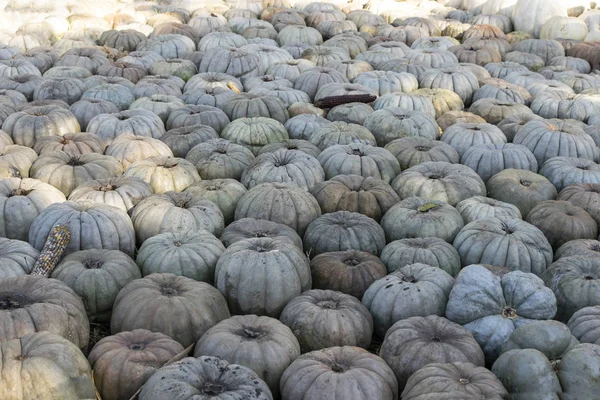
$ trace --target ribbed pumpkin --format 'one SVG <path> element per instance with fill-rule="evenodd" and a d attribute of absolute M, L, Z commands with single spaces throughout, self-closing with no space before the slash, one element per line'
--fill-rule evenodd
<path fill-rule="evenodd" d="M 461 164 L 468 166 L 478 173 L 485 183 L 494 175 L 504 170 L 511 169 L 522 169 L 537 172 L 538 168 L 538 163 L 534 154 L 526 147 L 520 144 L 508 143 L 498 144 L 489 143 L 476 145 L 466 150 L 461 157 Z"/>
<path fill-rule="evenodd" d="M 132 177 L 141 179 L 150 185 L 154 193 L 161 194 L 169 191 L 180 192 L 192 184 L 201 180 L 196 168 L 192 163 L 182 158 L 166 157 L 152 157 L 132 163 L 123 174 L 124 177 Z"/>
<path fill-rule="evenodd" d="M 286 303 L 291 299 L 311 287 L 311 278 L 309 262 L 301 249 L 293 245 L 268 238 L 254 238 L 239 241 L 230 245 L 217 262 L 215 273 L 215 285 L 225 297 L 233 314 L 254 314 L 278 317 Z"/>
<path fill-rule="evenodd" d="M 405 138 L 396 139 L 388 143 L 385 148 L 393 154 L 399 162 L 402 170 L 404 170 L 422 163 L 432 161 L 440 161 L 455 164 L 461 161 L 457 151 L 449 145 L 441 141 L 419 137 L 403 137 Z"/>
<path fill-rule="evenodd" d="M 580 184 L 576 184 L 570 185 L 563 189 L 558 195 L 557 200 L 562 200 L 570 202 L 574 205 L 582 208 L 587 211 L 597 224 L 600 222 L 600 184 L 592 183 L 582 183 Z"/>
<path fill-rule="evenodd" d="M 560 191 L 569 185 L 581 183 L 600 183 L 600 165 L 591 160 L 572 157 L 553 157 L 546 161 L 540 170 L 539 173 L 545 177 Z"/>
<path fill-rule="evenodd" d="M 227 125 L 220 134 L 221 137 L 230 141 L 230 142 L 242 145 L 250 149 L 256 157 L 262 147 L 268 144 L 278 142 L 289 138 L 287 131 L 281 122 L 275 119 L 259 116 L 251 118 L 240 118 L 236 119 Z"/>
<path fill-rule="evenodd" d="M 515 205 L 497 200 L 496 199 L 480 196 L 475 196 L 462 201 L 455 206 L 461 215 L 466 224 L 477 220 L 497 217 L 501 219 L 510 218 L 522 219 L 521 213 Z"/>
<path fill-rule="evenodd" d="M 435 237 L 426 237 L 422 238 L 409 238 L 392 241 L 385 247 L 381 254 L 381 260 L 385 265 L 389 274 L 405 266 L 413 264 L 424 264 L 439 268 L 452 276 L 456 276 L 461 268 L 461 262 L 459 254 L 451 244 L 442 239 Z"/>
<path fill-rule="evenodd" d="M 440 129 L 434 118 L 426 113 L 418 111 L 410 111 L 397 107 L 388 107 L 374 112 L 367 117 L 364 122 L 365 127 L 370 130 L 377 140 L 377 145 L 381 147 L 385 146 L 395 139 L 406 137 L 420 137 L 434 140 L 438 138 L 440 133 Z"/>
<path fill-rule="evenodd" d="M 121 177 L 92 180 L 85 182 L 72 191 L 68 199 L 73 201 L 82 200 L 90 200 L 97 203 L 100 203 L 116 207 L 126 212 L 128 212 L 143 199 L 153 194 L 152 189 L 149 184 L 138 178 L 128 177 Z"/>
<path fill-rule="evenodd" d="M 246 218 L 242 218 L 231 223 L 224 229 L 220 238 L 226 248 L 234 243 L 245 239 L 254 238 L 271 238 L 277 241 L 295 245 L 302 249 L 302 240 L 296 231 L 288 226 L 278 223 L 262 219 Z"/>
<path fill-rule="evenodd" d="M 317 146 L 321 151 L 335 145 L 347 145 L 353 143 L 360 143 L 373 146 L 377 143 L 375 138 L 368 128 L 360 125 L 341 121 L 336 121 L 329 124 L 327 124 L 315 130 L 308 139 L 313 145 Z"/>

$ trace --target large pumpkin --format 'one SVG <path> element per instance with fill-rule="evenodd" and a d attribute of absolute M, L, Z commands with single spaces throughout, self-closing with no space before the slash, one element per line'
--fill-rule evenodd
<path fill-rule="evenodd" d="M 286 303 L 292 298 L 307 290 L 311 287 L 311 278 L 309 261 L 300 248 L 293 245 L 268 238 L 255 238 L 239 241 L 231 244 L 218 260 L 215 271 L 215 285 L 225 297 L 233 314 L 254 314 L 278 317 Z"/>
<path fill-rule="evenodd" d="M 143 278 L 131 281 L 120 291 L 115 300 L 111 320 L 111 334 L 138 329 L 145 329 L 166 334 L 186 347 L 194 343 L 211 327 L 220 321 L 230 316 L 226 301 L 218 290 L 206 283 L 167 273 L 168 274 L 153 274 Z"/>

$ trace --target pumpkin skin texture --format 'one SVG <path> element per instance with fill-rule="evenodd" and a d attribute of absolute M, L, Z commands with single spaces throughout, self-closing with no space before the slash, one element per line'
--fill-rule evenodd
<path fill-rule="evenodd" d="M 550 267 L 542 276 L 542 278 L 548 287 L 552 289 L 556 297 L 558 305 L 558 311 L 556 318 L 560 321 L 566 322 L 576 312 L 584 307 L 600 305 L 600 259 L 596 257 L 590 257 L 578 255 L 561 258 L 554 262 Z"/>
<path fill-rule="evenodd" d="M 33 269 L 35 263 L 39 256 L 39 251 L 25 241 L 14 240 L 1 237 L 0 240 L 0 280 L 30 274 Z"/>
<path fill-rule="evenodd" d="M 394 272 L 408 265 L 415 264 L 423 264 L 439 268 L 454 277 L 457 275 L 461 268 L 461 262 L 459 254 L 451 244 L 442 239 L 435 237 L 424 237 L 422 238 L 408 238 L 392 241 L 384 248 L 381 254 L 381 260 L 386 266 L 388 273 Z"/>
<path fill-rule="evenodd" d="M 220 290 L 227 300 L 232 314 L 249 314 L 264 315 L 277 318 L 288 301 L 311 287 L 310 262 L 299 247 L 274 240 L 270 238 L 255 238 L 244 240 L 231 244 L 218 260 L 215 271 L 215 287 Z"/>
<path fill-rule="evenodd" d="M 552 248 L 542 231 L 532 224 L 516 218 L 492 218 L 477 220 L 466 225 L 457 235 L 453 244 L 461 258 L 462 265 L 467 266 L 473 264 L 489 264 L 534 274 L 539 276 L 551 265 L 553 255 Z"/>
<path fill-rule="evenodd" d="M 113 206 L 122 210 L 128 212 L 143 199 L 152 195 L 153 191 L 149 184 L 138 178 L 121 176 L 121 177 L 103 179 L 87 181 L 73 190 L 69 196 L 69 200 L 75 201 L 82 200 L 89 200 L 94 202 Z"/>
<path fill-rule="evenodd" d="M 91 400 L 96 398 L 96 394 L 89 364 L 77 346 L 62 337 L 49 332 L 44 331 L 25 335 L 17 339 L 10 339 L 4 338 L 0 345 L 0 351 L 1 357 L 0 366 L 4 372 L 0 389 L 0 396 L 3 400 L 32 399 L 36 398 L 52 400 Z M 24 377 L 36 377 L 28 380 Z"/>
<path fill-rule="evenodd" d="M 52 185 L 61 191 L 67 196 L 77 187 L 85 182 L 92 180 L 117 177 L 123 174 L 123 167 L 120 161 L 113 157 L 94 153 L 79 155 L 70 154 L 62 151 L 54 151 L 42 155 L 36 159 L 30 170 L 31 177 Z"/>
<path fill-rule="evenodd" d="M 563 244 L 571 240 L 580 239 L 596 239 L 598 236 L 598 231 L 597 224 L 587 211 L 566 201 L 556 200 L 548 200 L 539 204 L 531 210 L 527 216 L 527 221 L 541 230 L 544 234 L 554 249 L 558 249 Z"/>
<path fill-rule="evenodd" d="M 445 162 L 424 162 L 400 173 L 392 182 L 391 185 L 399 196 L 403 199 L 410 197 L 420 197 L 445 202 L 453 206 L 463 200 L 477 195 L 486 196 L 486 188 L 484 183 L 476 172 L 468 167 L 458 164 L 452 164 Z"/>
<path fill-rule="evenodd" d="M 15 178 L 8 178 L 0 181 L 0 237 L 27 241 L 31 224 L 43 209 L 54 203 L 58 203 L 66 201 L 64 194 L 52 186 L 35 179 L 27 178 L 23 179 Z"/>
<path fill-rule="evenodd" d="M 400 164 L 401 169 L 404 170 L 422 163 L 432 161 L 440 161 L 455 164 L 460 161 L 460 157 L 455 149 L 449 145 L 440 141 L 419 137 L 407 137 L 396 139 L 388 143 L 385 148 L 393 154 Z"/>
<path fill-rule="evenodd" d="M 374 220 L 361 214 L 347 211 L 337 211 L 337 212 L 325 214 L 312 221 L 306 230 L 303 238 L 304 246 L 304 250 L 309 254 L 311 258 L 319 254 L 333 251 L 354 250 L 365 251 L 377 255 L 382 251 L 386 244 L 384 229 Z"/>
<path fill-rule="evenodd" d="M 476 220 L 496 217 L 501 219 L 510 218 L 522 219 L 522 216 L 518 208 L 514 205 L 490 198 L 481 196 L 474 196 L 474 197 L 461 201 L 456 207 L 457 211 L 459 211 L 465 222 L 467 224 Z"/>
<path fill-rule="evenodd" d="M 277 241 L 294 245 L 302 249 L 303 247 L 301 238 L 295 230 L 283 224 L 278 223 L 262 219 L 247 218 L 243 218 L 229 224 L 223 231 L 220 239 L 227 248 L 234 243 L 245 239 L 254 238 L 271 238 Z"/>
<path fill-rule="evenodd" d="M 152 187 L 154 193 L 161 194 L 168 192 L 168 191 L 181 192 L 187 187 L 201 179 L 194 165 L 185 159 L 179 158 L 159 156 L 160 157 L 152 157 L 132 163 L 122 175 L 126 177 L 134 177 L 142 179 Z"/>
<path fill-rule="evenodd" d="M 29 232 L 29 243 L 37 249 L 41 250 L 49 235 L 56 225 L 66 225 L 71 235 L 71 239 L 65 250 L 65 255 L 79 250 L 98 249 L 119 250 L 132 257 L 135 250 L 135 234 L 132 222 L 128 215 L 124 211 L 112 206 L 96 203 L 86 200 L 80 200 L 53 204 L 46 208 L 34 219 Z"/>
<path fill-rule="evenodd" d="M 187 400 L 191 398 L 218 400 L 222 399 L 241 400 L 273 400 L 273 397 L 266 383 L 258 377 L 256 373 L 250 369 L 236 364 L 230 364 L 226 361 L 217 357 L 203 356 L 198 358 L 189 357 L 161 368 L 149 378 L 139 395 L 139 400 Z"/>
<path fill-rule="evenodd" d="M 535 349 L 545 354 L 551 359 L 560 359 L 561 356 L 575 346 L 579 345 L 579 342 L 566 325 L 560 322 L 551 320 L 545 321 L 535 321 L 517 328 L 510 337 L 506 344 L 502 348 L 501 353 L 516 349 Z"/>
<path fill-rule="evenodd" d="M 178 341 L 184 348 L 194 343 L 211 327 L 230 316 L 226 301 L 219 291 L 207 283 L 195 281 L 189 278 L 166 273 L 162 274 L 156 273 L 143 278 L 131 281 L 118 293 L 113 306 L 111 321 L 111 334 L 138 329 L 146 329 L 165 334 Z"/>
<path fill-rule="evenodd" d="M 238 118 L 227 125 L 220 134 L 221 137 L 228 140 L 233 143 L 239 144 L 244 146 L 251 150 L 255 157 L 265 145 L 282 141 L 289 138 L 287 131 L 282 123 L 274 119 L 263 117 L 255 117 L 253 118 Z"/>
<path fill-rule="evenodd" d="M 404 266 L 373 283 L 366 291 L 362 299 L 363 303 L 369 310 L 373 316 L 376 334 L 380 337 L 384 337 L 389 328 L 398 321 L 412 317 L 433 315 L 444 316 L 449 294 L 455 280 L 447 273 L 441 269 L 424 264 L 417 263 Z"/>
<path fill-rule="evenodd" d="M 403 400 L 416 400 L 429 398 L 452 398 L 468 400 L 498 400 L 506 398 L 508 394 L 501 382 L 487 369 L 468 362 L 457 362 L 444 364 L 430 364 L 420 369 L 410 376 L 401 395 Z"/>
<path fill-rule="evenodd" d="M 582 343 L 600 344 L 600 305 L 585 307 L 575 312 L 568 321 L 568 327 L 574 336 Z"/>
<path fill-rule="evenodd" d="M 379 221 L 384 214 L 393 206 L 401 200 L 389 184 L 381 180 L 371 177 L 365 177 L 358 175 L 337 175 L 329 180 L 315 185 L 310 191 L 319 203 L 322 212 L 327 213 L 339 211 L 344 211 L 357 212 Z"/>
<path fill-rule="evenodd" d="M 213 282 L 215 266 L 225 248 L 219 239 L 207 231 L 203 230 L 191 230 L 179 232 L 165 232 L 147 239 L 138 250 L 136 261 L 144 277 L 153 273 L 170 273 L 209 283 Z"/>
<path fill-rule="evenodd" d="M 179 128 L 171 129 L 161 136 L 159 139 L 166 144 L 172 150 L 175 157 L 185 158 L 189 151 L 195 146 L 208 140 L 219 138 L 217 132 L 211 127 L 207 125 L 189 125 Z"/>
<path fill-rule="evenodd" d="M 316 256 L 310 262 L 313 286 L 314 289 L 320 289 L 337 291 L 354 296 L 360 300 L 367 289 L 372 283 L 378 279 L 383 278 L 386 274 L 385 264 L 384 266 L 377 256 L 366 252 L 351 250 L 322 253 Z"/>
<path fill-rule="evenodd" d="M 121 289 L 132 280 L 141 278 L 140 270 L 132 259 L 127 255 L 117 250 L 108 250 L 92 249 L 72 253 L 63 258 L 51 273 L 50 277 L 64 282 L 82 298 L 90 322 L 109 322 L 114 300 Z"/>
<path fill-rule="evenodd" d="M 484 367 L 484 354 L 470 332 L 461 326 L 442 317 L 433 315 L 425 317 L 413 317 L 396 322 L 387 332 L 380 350 L 379 354 L 393 370 L 400 388 L 404 388 L 408 379 L 412 374 L 428 364 L 439 363 L 469 362 L 480 367 Z"/>
<path fill-rule="evenodd" d="M 195 165 L 202 179 L 208 180 L 213 179 L 240 179 L 244 170 L 251 164 L 255 157 L 249 149 L 241 145 L 232 143 L 225 139 L 218 138 L 216 139 L 210 139 L 193 147 L 186 155 L 186 160 Z"/>
<path fill-rule="evenodd" d="M 246 168 L 242 174 L 240 182 L 250 189 L 258 184 L 268 182 L 280 182 L 293 184 L 304 189 L 310 189 L 325 180 L 325 173 L 319 162 L 316 158 L 297 150 L 291 150 L 281 149 L 274 152 L 262 154 L 256 157 Z"/>
<path fill-rule="evenodd" d="M 89 324 L 84 305 L 76 293 L 61 281 L 38 276 L 26 275 L 0 280 L 0 329 L 3 333 L 3 340 L 16 339 L 25 335 L 41 331 L 47 331 L 67 339 L 79 348 L 83 348 L 88 345 L 89 337 Z"/>
<path fill-rule="evenodd" d="M 582 208 L 587 211 L 597 224 L 600 223 L 600 184 L 588 183 L 581 183 L 567 186 L 558 195 L 557 200 L 561 200 L 568 201 L 574 205 Z"/>
<path fill-rule="evenodd" d="M 163 194 L 156 194 L 148 197 L 136 205 L 132 212 L 131 217 L 136 234 L 137 241 L 140 245 L 147 239 L 158 234 L 168 232 L 183 232 L 188 230 L 205 229 L 216 236 L 220 235 L 224 227 L 224 219 L 219 207 L 210 201 L 195 197 L 190 193 L 167 192 Z"/>
<path fill-rule="evenodd" d="M 381 358 L 359 347 L 345 346 L 341 347 L 337 346 L 304 354 L 297 358 L 286 370 L 282 376 L 280 386 L 283 400 L 321 399 L 342 399 L 365 400 L 373 399 L 386 400 L 398 399 L 398 384 L 392 371 Z"/>
<path fill-rule="evenodd" d="M 478 124 L 472 123 L 457 123 L 447 128 L 444 132 L 440 140 L 452 146 L 458 153 L 460 157 L 463 157 L 467 150 L 474 146 L 479 145 L 490 144 L 499 145 L 506 144 L 507 140 L 502 131 L 494 125 L 487 123 Z"/>
<path fill-rule="evenodd" d="M 463 218 L 455 208 L 445 202 L 416 197 L 409 197 L 396 204 L 388 210 L 381 221 L 381 225 L 385 232 L 386 236 L 388 242 L 405 238 L 426 237 L 438 237 L 448 242 L 452 242 L 459 231 L 463 228 L 464 224 Z"/>
<path fill-rule="evenodd" d="M 235 213 L 235 220 L 246 218 L 264 219 L 286 225 L 295 230 L 298 234 L 302 236 L 311 222 L 321 216 L 321 210 L 317 201 L 309 192 L 291 184 L 279 183 L 262 183 L 249 190 L 240 200 L 237 205 Z"/>
<path fill-rule="evenodd" d="M 117 158 L 122 164 L 125 170 L 133 163 L 152 157 L 160 156 L 169 157 L 173 157 L 173 153 L 167 145 L 159 140 L 149 137 L 125 135 L 119 137 L 110 144 L 105 150 L 105 154 Z"/>
<path fill-rule="evenodd" d="M 143 329 L 137 329 L 132 331 L 124 332 L 103 338 L 95 345 L 88 358 L 93 370 L 95 384 L 104 400 L 117 400 L 123 398 L 130 398 L 146 381 L 150 376 L 169 360 L 184 351 L 183 345 L 160 332 L 153 332 Z"/>
<path fill-rule="evenodd" d="M 456 282 L 450 294 L 446 310 L 446 317 L 450 320 L 461 324 L 471 332 L 483 350 L 488 361 L 493 362 L 498 356 L 502 347 L 508 340 L 515 329 L 534 320 L 552 319 L 557 311 L 557 300 L 551 290 L 545 286 L 543 281 L 533 274 L 517 271 L 512 271 L 501 276 L 496 275 L 481 265 L 472 265 L 462 269 L 456 278 Z"/>
<path fill-rule="evenodd" d="M 313 289 L 305 292 L 289 301 L 280 315 L 280 320 L 291 329 L 298 339 L 303 353 L 335 346 L 354 346 L 366 348 L 370 345 L 373 329 L 373 319 L 367 308 L 355 297 L 337 291 Z"/>
<path fill-rule="evenodd" d="M 579 255 L 589 257 L 600 257 L 600 241 L 593 239 L 577 239 L 565 243 L 556 250 L 554 256 L 555 261 L 561 258 L 570 256 Z"/>
<path fill-rule="evenodd" d="M 438 138 L 440 133 L 438 124 L 431 116 L 423 112 L 417 111 L 408 111 L 399 107 L 388 107 L 374 112 L 367 117 L 364 123 L 365 127 L 371 131 L 377 140 L 377 145 L 382 147 L 394 140 L 404 137 L 420 137 L 434 140 Z"/>
<path fill-rule="evenodd" d="M 511 143 L 499 144 L 491 144 L 486 144 L 476 145 L 466 150 L 461 158 L 461 164 L 468 166 L 478 173 L 485 183 L 493 176 L 503 170 L 512 168 L 529 170 L 536 173 L 538 169 L 538 163 L 536 159 L 529 149 L 521 145 Z"/>
<path fill-rule="evenodd" d="M 600 183 L 600 165 L 590 160 L 573 157 L 553 157 L 545 162 L 539 173 L 548 179 L 555 186 L 558 191 L 561 191 L 568 186 L 579 183 Z"/>
<path fill-rule="evenodd" d="M 545 177 L 528 170 L 506 169 L 491 177 L 486 184 L 489 197 L 498 200 L 515 205 L 520 211 L 523 218 L 527 216 L 531 210 L 541 202 L 548 200 L 554 200 L 558 193 L 555 186 Z"/>
<path fill-rule="evenodd" d="M 58 150 L 68 153 L 80 155 L 88 153 L 96 153 L 100 154 L 104 153 L 106 146 L 96 135 L 84 132 L 77 132 L 75 133 L 67 133 L 62 136 L 48 136 L 40 138 L 36 143 L 34 150 L 39 154 L 41 154 Z"/>
<path fill-rule="evenodd" d="M 579 344 L 568 351 L 558 360 L 552 359 L 547 355 L 537 349 L 531 348 L 510 350 L 502 354 L 492 367 L 492 371 L 500 380 L 509 393 L 510 398 L 525 398 L 534 400 L 551 399 L 559 399 L 572 400 L 594 398 L 600 390 L 598 383 L 600 358 L 600 346 L 592 344 Z"/>
<path fill-rule="evenodd" d="M 251 369 L 257 374 L 259 378 L 266 382 L 274 396 L 279 396 L 279 381 L 283 373 L 290 363 L 300 355 L 300 346 L 294 334 L 286 325 L 274 318 L 252 315 L 242 315 L 231 317 L 222 321 L 207 331 L 196 344 L 194 351 L 194 357 L 198 358 L 202 356 L 214 356 Z M 270 359 L 264 357 L 265 354 L 277 354 L 276 358 Z"/>
<path fill-rule="evenodd" d="M 352 123 L 348 123 L 341 121 L 335 121 L 316 129 L 310 136 L 308 140 L 322 151 L 334 145 L 347 145 L 353 143 L 360 143 L 371 146 L 376 146 L 376 140 L 372 133 L 364 126 Z"/>

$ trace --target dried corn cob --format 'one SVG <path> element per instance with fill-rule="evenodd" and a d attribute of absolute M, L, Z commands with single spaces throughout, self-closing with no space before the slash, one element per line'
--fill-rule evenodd
<path fill-rule="evenodd" d="M 71 238 L 71 235 L 67 227 L 63 225 L 56 225 L 53 229 L 47 239 L 30 275 L 39 275 L 49 277 L 51 273 L 62 257 Z"/>
<path fill-rule="evenodd" d="M 377 96 L 369 94 L 356 94 L 352 95 L 348 95 L 336 96 L 325 97 L 314 102 L 314 106 L 321 108 L 332 108 L 339 105 L 356 102 L 365 103 L 369 103 L 374 102 L 377 98 Z"/>

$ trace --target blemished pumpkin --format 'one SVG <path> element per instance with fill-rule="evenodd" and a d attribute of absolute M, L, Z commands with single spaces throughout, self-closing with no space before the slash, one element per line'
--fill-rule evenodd
<path fill-rule="evenodd" d="M 349 398 L 356 400 L 366 400 L 374 398 L 382 400 L 390 400 L 397 399 L 399 387 L 392 369 L 378 356 L 358 347 L 348 346 L 337 346 L 314 351 L 302 355 L 292 362 L 281 377 L 280 385 L 282 398 L 286 400 L 318 399 L 335 398 L 336 394 L 343 390 Z M 332 383 L 325 385 L 319 383 L 323 381 Z"/>
<path fill-rule="evenodd" d="M 300 345 L 291 329 L 283 323 L 274 318 L 264 316 L 248 315 L 237 315 L 222 321 L 211 328 L 204 334 L 196 344 L 194 351 L 194 357 L 210 356 L 217 357 L 253 370 L 259 378 L 265 381 L 274 395 L 279 396 L 279 382 L 281 376 L 290 363 L 300 355 Z M 277 358 L 271 359 L 265 358 L 263 354 L 277 354 Z"/>
<path fill-rule="evenodd" d="M 194 343 L 211 327 L 230 316 L 226 301 L 219 291 L 207 283 L 199 282 L 189 278 L 166 273 L 160 274 L 156 273 L 130 282 L 118 293 L 113 306 L 111 320 L 111 334 L 138 329 L 147 329 L 167 335 L 186 347 Z M 165 313 L 159 311 L 166 308 L 170 311 Z"/>
<path fill-rule="evenodd" d="M 215 270 L 215 285 L 227 300 L 230 309 L 233 314 L 251 314 L 271 316 L 277 318 L 288 301 L 311 287 L 311 273 L 308 259 L 301 249 L 296 246 L 269 238 L 253 238 L 239 241 L 230 245 L 220 257 Z"/>
<path fill-rule="evenodd" d="M 183 346 L 168 336 L 159 332 L 153 332 L 143 329 L 135 329 L 102 338 L 94 347 L 88 357 L 89 362 L 93 369 L 95 385 L 104 400 L 117 400 L 121 398 L 131 398 L 152 374 L 172 358 L 184 351 Z"/>

